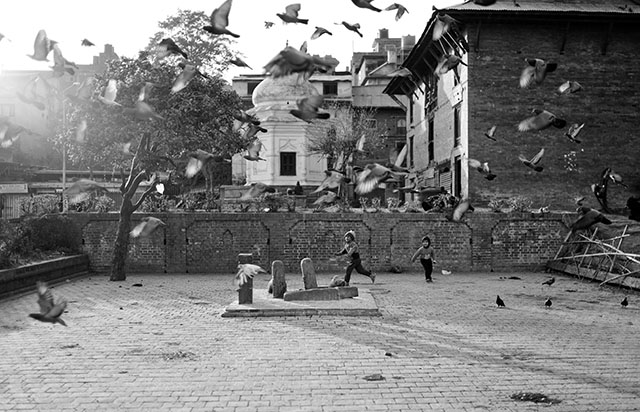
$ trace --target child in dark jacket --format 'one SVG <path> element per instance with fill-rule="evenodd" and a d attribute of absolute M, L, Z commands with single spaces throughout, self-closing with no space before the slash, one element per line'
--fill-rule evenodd
<path fill-rule="evenodd" d="M 433 264 L 435 264 L 434 250 L 431 246 L 431 239 L 427 236 L 422 237 L 422 244 L 420 248 L 415 252 L 410 261 L 413 262 L 418 258 L 420 258 L 420 262 L 424 268 L 425 274 L 426 282 L 432 282 L 432 278 Z"/>
<path fill-rule="evenodd" d="M 343 249 L 335 255 L 346 254 L 350 258 L 351 262 L 346 268 L 345 281 L 347 286 L 349 285 L 351 274 L 354 269 L 359 273 L 369 277 L 374 284 L 375 282 L 375 275 L 370 271 L 364 268 L 362 264 L 359 252 L 359 247 L 355 240 L 355 232 L 351 230 L 344 235 L 345 244 Z"/>

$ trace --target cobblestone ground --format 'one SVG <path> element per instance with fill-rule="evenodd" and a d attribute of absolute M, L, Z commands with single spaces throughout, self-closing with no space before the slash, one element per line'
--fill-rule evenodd
<path fill-rule="evenodd" d="M 106 277 L 94 276 L 56 285 L 54 295 L 69 299 L 68 313 L 63 316 L 69 327 L 40 323 L 26 316 L 37 309 L 35 293 L 0 302 L 0 410 L 14 410 L 259 411 L 625 411 L 640 410 L 640 293 L 608 287 L 555 274 L 557 281 L 550 288 L 540 284 L 551 275 L 543 273 L 489 273 L 440 275 L 429 285 L 418 272 L 410 274 L 379 274 L 374 286 L 368 279 L 354 273 L 351 284 L 372 291 L 383 317 L 351 317 L 221 318 L 224 308 L 237 298 L 230 275 L 132 275 L 124 282 L 109 282 Z M 511 395 L 522 392 L 540 393 L 560 403 L 538 403 L 512 400 Z M 506 308 L 498 309 L 494 303 L 497 293 L 506 301 Z M 289 275 L 290 288 L 300 287 L 299 276 Z M 255 280 L 255 287 L 266 287 L 267 277 Z M 328 284 L 331 274 L 319 276 L 319 284 Z M 628 295 L 630 306 L 622 309 L 620 301 Z M 363 377 L 377 374 L 385 379 L 369 381 Z M 548 296 L 554 302 L 550 309 L 543 304 Z"/>

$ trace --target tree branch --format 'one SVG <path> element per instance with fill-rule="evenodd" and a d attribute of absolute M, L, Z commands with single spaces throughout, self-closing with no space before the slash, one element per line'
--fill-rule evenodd
<path fill-rule="evenodd" d="M 133 205 L 133 209 L 134 211 L 138 209 L 142 204 L 147 197 L 154 191 L 156 190 L 155 186 L 158 181 L 158 180 L 157 176 L 151 183 L 150 187 L 143 193 L 138 201 Z"/>
<path fill-rule="evenodd" d="M 141 182 L 145 179 L 146 179 L 147 175 L 145 171 L 140 171 L 131 182 L 130 186 L 128 187 L 126 192 L 124 193 L 124 197 L 131 199 L 135 193 Z"/>

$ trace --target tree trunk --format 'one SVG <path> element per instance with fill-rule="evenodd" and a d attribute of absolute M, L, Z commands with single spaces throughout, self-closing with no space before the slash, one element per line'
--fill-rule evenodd
<path fill-rule="evenodd" d="M 131 228 L 131 219 L 134 209 L 131 199 L 125 196 L 120 210 L 120 217 L 119 221 L 116 241 L 114 246 L 111 270 L 110 281 L 122 281 L 126 280 L 125 264 L 128 252 L 129 240 L 129 235 Z"/>

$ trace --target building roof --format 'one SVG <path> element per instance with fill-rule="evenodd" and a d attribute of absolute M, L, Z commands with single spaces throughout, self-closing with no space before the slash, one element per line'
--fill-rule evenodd
<path fill-rule="evenodd" d="M 448 13 L 452 11 L 464 11 L 478 13 L 513 12 L 528 13 L 542 12 L 549 13 L 564 13 L 577 14 L 581 13 L 634 14 L 640 14 L 640 2 L 634 2 L 630 0 L 564 0 L 560 1 L 554 0 L 500 0 L 490 6 L 482 6 L 470 1 L 466 3 L 452 6 L 442 9 Z"/>

